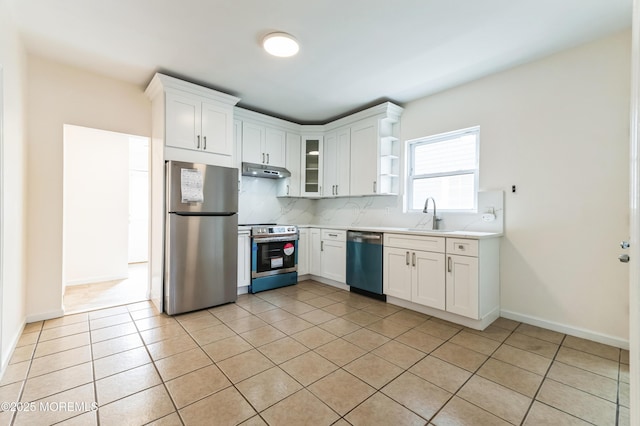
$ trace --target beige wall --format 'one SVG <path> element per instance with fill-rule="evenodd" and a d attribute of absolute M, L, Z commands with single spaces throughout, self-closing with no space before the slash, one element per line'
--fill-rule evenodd
<path fill-rule="evenodd" d="M 0 264 L 0 375 L 3 370 L 23 328 L 25 317 L 26 277 L 25 268 L 25 205 L 26 183 L 25 177 L 26 145 L 25 127 L 26 69 L 26 56 L 15 29 L 9 19 L 4 1 L 0 1 L 0 64 L 2 79 L 2 106 L 0 106 L 0 116 L 2 147 L 0 170 L 2 174 L 0 192 L 2 196 L 0 219 L 0 230 L 3 258 Z"/>
<path fill-rule="evenodd" d="M 144 136 L 150 136 L 150 103 L 143 93 L 143 88 L 35 56 L 28 56 L 28 138 L 29 142 L 28 171 L 29 190 L 28 195 L 28 278 L 27 311 L 28 321 L 57 316 L 62 313 L 62 261 L 63 153 L 63 124 L 69 124 Z"/>
<path fill-rule="evenodd" d="M 553 328 L 624 346 L 628 340 L 628 266 L 618 262 L 619 242 L 629 236 L 628 211 L 628 167 L 630 83 L 630 31 L 619 34 L 407 104 L 402 120 L 402 139 L 405 140 L 477 125 L 481 126 L 480 169 L 480 190 L 505 190 L 505 235 L 501 248 L 501 305 L 504 315 Z M 515 183 L 518 191 L 513 195 L 510 190 Z"/>

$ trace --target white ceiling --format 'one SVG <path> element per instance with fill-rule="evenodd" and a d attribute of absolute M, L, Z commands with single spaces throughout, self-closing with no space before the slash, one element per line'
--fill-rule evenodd
<path fill-rule="evenodd" d="M 227 0 L 7 0 L 16 23 L 30 52 L 145 86 L 157 70 L 242 97 L 241 105 L 302 123 L 324 122 L 382 100 L 391 100 L 401 104 L 631 27 L 632 0 Z M 301 52 L 294 58 L 272 58 L 261 49 L 261 38 L 274 30 L 293 34 L 301 44 Z"/>

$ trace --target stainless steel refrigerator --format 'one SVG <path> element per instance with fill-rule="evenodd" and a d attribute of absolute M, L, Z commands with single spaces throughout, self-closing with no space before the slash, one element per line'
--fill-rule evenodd
<path fill-rule="evenodd" d="M 183 162 L 169 161 L 166 165 L 166 210 L 164 296 L 165 312 L 170 315 L 197 310 L 235 301 L 237 296 L 237 279 L 238 169 Z"/>

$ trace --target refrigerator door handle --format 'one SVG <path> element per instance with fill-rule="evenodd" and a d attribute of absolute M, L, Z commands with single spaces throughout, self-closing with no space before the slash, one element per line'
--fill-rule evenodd
<path fill-rule="evenodd" d="M 174 214 L 178 216 L 189 217 L 189 216 L 198 217 L 223 217 L 232 216 L 238 214 L 235 212 L 216 212 L 215 214 L 209 213 L 193 212 L 189 212 L 177 211 L 175 212 L 169 212 L 169 214 Z"/>

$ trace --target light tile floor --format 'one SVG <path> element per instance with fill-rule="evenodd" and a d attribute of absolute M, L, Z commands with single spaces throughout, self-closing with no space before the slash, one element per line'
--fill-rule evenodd
<path fill-rule="evenodd" d="M 236 303 L 173 317 L 158 314 L 148 301 L 28 324 L 0 384 L 0 402 L 22 401 L 18 412 L 0 411 L 1 424 L 30 425 L 50 424 L 83 425 L 215 425 L 235 424 L 254 425 L 520 425 L 629 425 L 629 359 L 627 351 L 500 318 L 482 333 L 308 280 L 295 286 L 239 297 Z M 92 402 L 100 408 L 91 412 Z"/>
<path fill-rule="evenodd" d="M 148 262 L 129 264 L 128 269 L 129 275 L 128 279 L 108 281 L 106 282 L 67 286 L 65 289 L 64 300 L 65 311 L 67 314 L 81 312 L 143 301 L 147 299 L 148 279 Z"/>

